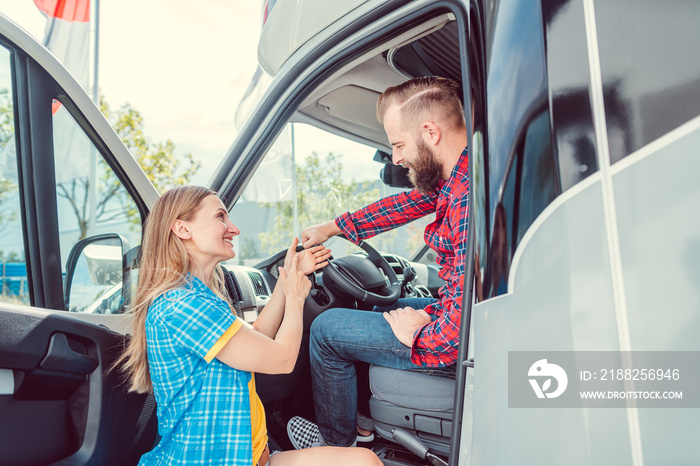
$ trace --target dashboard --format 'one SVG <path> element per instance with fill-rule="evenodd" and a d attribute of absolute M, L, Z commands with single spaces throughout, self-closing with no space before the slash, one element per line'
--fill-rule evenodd
<path fill-rule="evenodd" d="M 309 276 L 313 281 L 312 289 L 304 305 L 304 320 L 302 342 L 297 364 L 291 374 L 256 374 L 256 387 L 263 404 L 283 399 L 295 394 L 307 398 L 310 393 L 310 370 L 308 352 L 308 340 L 312 322 L 319 314 L 331 308 L 371 309 L 371 307 L 337 291 L 324 282 L 324 268 Z M 278 266 L 282 266 L 286 251 L 281 252 L 252 267 L 239 265 L 222 264 L 225 272 L 226 286 L 234 304 L 236 314 L 251 325 L 270 299 L 278 278 Z M 401 287 L 401 297 L 437 297 L 439 288 L 445 283 L 438 276 L 438 267 L 410 261 L 397 255 L 380 252 L 396 275 Z M 352 255 L 364 255 L 360 253 Z"/>
<path fill-rule="evenodd" d="M 277 260 L 267 261 L 254 267 L 238 265 L 224 264 L 227 289 L 234 301 L 236 314 L 248 323 L 253 323 L 269 300 L 277 281 L 277 268 L 284 261 L 282 257 Z M 402 257 L 393 254 L 381 253 L 396 274 L 399 281 L 402 285 L 401 297 L 437 297 L 439 288 L 445 283 L 437 276 L 437 267 L 409 261 Z M 356 307 L 357 303 L 351 298 L 330 290 L 323 284 L 323 268 L 311 276 L 313 283 L 312 291 L 305 305 L 305 320 L 308 320 L 305 331 L 315 316 L 321 312 L 332 307 Z"/>

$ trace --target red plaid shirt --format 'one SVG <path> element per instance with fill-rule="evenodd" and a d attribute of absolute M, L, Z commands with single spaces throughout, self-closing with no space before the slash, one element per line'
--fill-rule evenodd
<path fill-rule="evenodd" d="M 429 247 L 437 253 L 436 263 L 441 267 L 439 275 L 446 283 L 439 291 L 439 299 L 424 309 L 434 320 L 414 333 L 411 355 L 411 361 L 424 367 L 441 367 L 455 364 L 457 360 L 461 314 L 461 307 L 467 244 L 469 193 L 468 156 L 465 148 L 447 181 L 441 180 L 438 189 L 429 195 L 422 194 L 415 189 L 384 198 L 351 214 L 347 212 L 336 219 L 336 223 L 349 239 L 356 243 L 435 212 L 437 218 L 425 228 L 424 238 Z"/>

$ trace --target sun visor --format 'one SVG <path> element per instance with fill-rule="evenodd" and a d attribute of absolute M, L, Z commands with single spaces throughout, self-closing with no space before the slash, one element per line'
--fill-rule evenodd
<path fill-rule="evenodd" d="M 336 118 L 359 125 L 372 130 L 382 132 L 384 127 L 377 120 L 375 111 L 378 98 L 381 93 L 354 85 L 347 85 L 339 88 L 327 94 L 317 101 L 317 106 L 328 114 Z"/>

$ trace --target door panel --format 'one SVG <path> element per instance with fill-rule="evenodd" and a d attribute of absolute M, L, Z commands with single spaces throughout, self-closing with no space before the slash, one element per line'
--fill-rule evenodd
<path fill-rule="evenodd" d="M 156 406 L 153 395 L 128 393 L 119 370 L 110 370 L 124 346 L 125 336 L 107 328 L 128 328 L 129 316 L 72 313 L 64 311 L 64 270 L 71 244 L 82 236 L 70 233 L 76 222 L 71 213 L 59 212 L 57 190 L 57 166 L 62 174 L 71 167 L 73 152 L 62 151 L 63 158 L 56 158 L 56 151 L 63 147 L 54 136 L 60 136 L 52 110 L 52 101 L 59 98 L 71 116 L 74 129 L 89 141 L 97 158 L 98 175 L 103 175 L 107 164 L 113 171 L 108 180 L 119 194 L 106 207 L 114 210 L 117 205 L 134 213 L 126 220 L 121 216 L 111 216 L 114 225 L 120 222 L 124 231 L 135 232 L 133 246 L 138 245 L 145 204 L 134 185 L 146 179 L 142 172 L 132 173 L 117 164 L 115 154 L 126 150 L 110 142 L 118 139 L 96 108 L 90 107 L 85 94 L 71 96 L 57 81 L 64 82 L 69 90 L 78 87 L 48 53 L 36 44 L 28 46 L 30 40 L 0 17 L 0 250 L 4 250 L 0 263 L 4 264 L 0 300 L 0 465 L 91 464 L 133 465 L 157 440 Z M 95 231 L 86 234 L 111 233 L 104 219 L 95 221 Z M 93 309 L 87 302 L 80 310 Z"/>
<path fill-rule="evenodd" d="M 12 393 L 0 395 L 0 440 L 0 464 L 46 464 L 60 461 L 65 464 L 133 464 L 153 443 L 156 437 L 155 402 L 152 395 L 127 394 L 118 373 L 109 369 L 124 343 L 124 337 L 95 325 L 76 321 L 67 316 L 30 311 L 0 309 L 0 371 L 7 377 L 11 370 Z"/>

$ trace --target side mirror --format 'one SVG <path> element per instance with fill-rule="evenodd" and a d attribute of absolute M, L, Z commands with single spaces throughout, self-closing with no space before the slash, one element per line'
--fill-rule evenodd
<path fill-rule="evenodd" d="M 408 176 L 408 169 L 397 165 L 387 165 L 381 169 L 380 175 L 383 182 L 388 186 L 400 188 L 413 188 L 414 186 Z"/>
<path fill-rule="evenodd" d="M 91 237 L 81 240 L 74 245 L 69 255 L 66 265 L 65 290 L 65 309 L 74 312 L 105 313 L 121 313 L 129 303 L 131 294 L 130 268 L 133 258 L 126 239 L 117 234 L 110 233 Z"/>
<path fill-rule="evenodd" d="M 409 169 L 393 164 L 391 154 L 385 152 L 378 149 L 372 159 L 385 165 L 380 172 L 380 177 L 384 184 L 392 187 L 401 188 L 413 188 L 414 186 L 408 177 Z"/>

